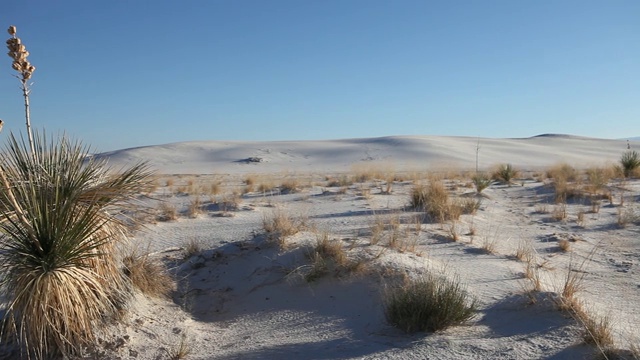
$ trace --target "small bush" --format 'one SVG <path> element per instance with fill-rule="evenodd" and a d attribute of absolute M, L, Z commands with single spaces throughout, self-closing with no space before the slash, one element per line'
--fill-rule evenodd
<path fill-rule="evenodd" d="M 199 196 L 197 195 L 195 196 L 194 196 L 190 202 L 188 207 L 187 212 L 188 217 L 193 218 L 197 218 L 200 213 L 201 215 L 202 209 L 202 203 Z"/>
<path fill-rule="evenodd" d="M 555 165 L 546 171 L 546 177 L 555 181 L 562 180 L 566 181 L 571 182 L 578 180 L 578 172 L 575 168 L 570 165 L 565 163 Z"/>
<path fill-rule="evenodd" d="M 159 297 L 165 297 L 170 293 L 173 288 L 174 283 L 172 278 L 168 273 L 164 265 L 157 259 L 153 259 L 147 254 L 140 254 L 133 252 L 123 258 L 124 269 L 124 274 L 128 276 L 134 286 L 142 292 L 147 295 Z"/>
<path fill-rule="evenodd" d="M 401 286 L 392 287 L 387 289 L 384 298 L 386 316 L 390 323 L 408 333 L 421 331 L 434 332 L 443 330 L 451 326 L 458 325 L 471 319 L 477 310 L 476 302 L 459 283 L 458 279 L 453 280 L 430 273 L 407 281 Z"/>
<path fill-rule="evenodd" d="M 472 179 L 472 181 L 475 187 L 478 194 L 480 193 L 491 185 L 492 180 L 490 177 L 483 173 L 477 173 Z"/>
<path fill-rule="evenodd" d="M 172 204 L 168 202 L 162 202 L 160 203 L 159 210 L 160 213 L 158 214 L 157 219 L 159 221 L 173 221 L 177 220 L 178 215 L 176 207 Z"/>
<path fill-rule="evenodd" d="M 436 221 L 443 222 L 447 220 L 457 220 L 462 213 L 462 209 L 456 204 L 452 204 L 449 199 L 449 195 L 441 181 L 433 181 L 426 186 L 422 185 L 416 185 L 411 192 L 410 198 L 411 206 L 415 208 L 426 212 L 429 217 L 436 220 Z"/>
<path fill-rule="evenodd" d="M 620 159 L 620 163 L 622 167 L 624 176 L 628 178 L 632 176 L 636 170 L 640 167 L 640 154 L 634 150 L 629 150 L 622 154 Z"/>
<path fill-rule="evenodd" d="M 301 221 L 295 219 L 288 213 L 281 209 L 276 209 L 270 216 L 263 219 L 263 227 L 268 236 L 268 240 L 273 243 L 278 245 L 281 249 L 285 247 L 286 238 L 299 232 L 302 225 Z"/>
<path fill-rule="evenodd" d="M 493 177 L 498 180 L 510 185 L 512 181 L 518 174 L 517 170 L 510 164 L 501 164 L 498 168 L 494 173 Z"/>

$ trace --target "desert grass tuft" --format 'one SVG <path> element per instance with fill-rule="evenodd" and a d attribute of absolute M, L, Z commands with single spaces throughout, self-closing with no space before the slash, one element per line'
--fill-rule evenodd
<path fill-rule="evenodd" d="M 169 202 L 164 201 L 162 202 L 161 202 L 158 208 L 159 213 L 157 216 L 157 220 L 160 221 L 173 221 L 177 220 L 178 216 L 178 212 L 176 206 Z"/>
<path fill-rule="evenodd" d="M 414 208 L 424 211 L 431 219 L 443 223 L 448 220 L 458 220 L 462 212 L 461 207 L 450 200 L 449 194 L 445 187 L 441 181 L 434 180 L 427 185 L 417 185 L 413 187 L 410 196 L 410 205 Z"/>
<path fill-rule="evenodd" d="M 174 288 L 174 282 L 163 263 L 158 258 L 153 258 L 147 253 L 140 254 L 136 251 L 133 251 L 123 258 L 124 270 L 125 275 L 128 276 L 135 288 L 139 289 L 144 294 L 159 297 L 167 297 Z"/>
<path fill-rule="evenodd" d="M 315 281 L 328 273 L 333 273 L 337 275 L 343 274 L 359 267 L 353 265 L 351 260 L 349 259 L 343 246 L 339 240 L 330 239 L 328 233 L 324 233 L 317 237 L 315 245 L 309 252 L 308 256 L 311 261 L 311 266 L 309 270 L 304 276 L 305 280 L 309 282 Z"/>
<path fill-rule="evenodd" d="M 276 208 L 270 215 L 263 218 L 263 228 L 267 234 L 268 241 L 276 245 L 281 249 L 286 249 L 286 239 L 291 236 L 299 232 L 303 226 L 303 222 L 299 219 L 295 218 L 290 214 L 281 208 Z"/>
<path fill-rule="evenodd" d="M 562 252 L 566 252 L 570 251 L 571 246 L 571 242 L 569 240 L 565 239 L 559 239 L 558 242 L 558 247 Z"/>
<path fill-rule="evenodd" d="M 439 275 L 429 273 L 418 277 L 406 280 L 403 284 L 386 288 L 384 294 L 385 315 L 390 323 L 408 333 L 424 331 L 429 332 L 437 332 L 470 320 L 474 315 L 477 309 L 477 303 L 468 293 L 457 278 L 452 279 Z"/>
<path fill-rule="evenodd" d="M 191 218 L 197 218 L 202 212 L 202 203 L 200 199 L 200 196 L 196 195 L 197 196 L 193 196 L 188 206 L 187 211 L 187 216 Z"/>

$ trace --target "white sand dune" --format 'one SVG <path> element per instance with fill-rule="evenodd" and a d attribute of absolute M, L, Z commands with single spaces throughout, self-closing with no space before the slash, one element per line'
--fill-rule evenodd
<path fill-rule="evenodd" d="M 504 139 L 440 136 L 397 136 L 374 138 L 317 141 L 274 141 L 270 142 L 244 141 L 209 141 L 185 142 L 133 148 L 98 154 L 99 158 L 108 158 L 113 165 L 117 166 L 148 160 L 151 165 L 162 173 L 179 174 L 247 173 L 252 172 L 264 173 L 285 171 L 308 172 L 321 172 L 326 171 L 341 172 L 350 171 L 353 164 L 373 161 L 391 164 L 398 170 L 421 170 L 439 168 L 475 169 L 476 149 L 479 145 L 479 167 L 486 168 L 499 163 L 510 163 L 523 169 L 533 169 L 559 162 L 566 162 L 579 167 L 596 165 L 617 160 L 626 147 L 626 141 L 548 134 L 527 138 Z M 259 163 L 246 162 L 250 158 L 262 159 Z"/>
<path fill-rule="evenodd" d="M 545 135 L 522 139 L 500 139 L 429 136 L 401 136 L 365 139 L 276 142 L 188 142 L 129 149 L 96 155 L 119 167 L 146 160 L 162 174 L 196 174 L 164 177 L 176 182 L 172 186 L 161 180 L 150 204 L 171 203 L 181 215 L 177 221 L 152 224 L 135 236 L 134 242 L 147 246 L 172 265 L 181 285 L 170 301 L 140 297 L 130 316 L 131 321 L 109 343 L 119 344 L 110 355 L 143 359 L 170 358 L 184 337 L 194 359 L 583 359 L 597 353 L 597 348 L 582 344 L 583 327 L 553 304 L 567 274 L 585 273 L 584 286 L 579 296 L 594 315 L 611 317 L 616 346 L 626 348 L 640 337 L 636 324 L 640 323 L 639 221 L 631 219 L 626 228 L 616 225 L 621 214 L 639 214 L 640 181 L 611 181 L 606 188 L 613 201 L 601 201 L 596 213 L 584 198 L 556 206 L 548 180 L 519 179 L 517 187 L 496 183 L 487 189 L 477 214 L 462 216 L 458 222 L 442 224 L 422 218 L 423 213 L 407 207 L 414 181 L 395 181 L 390 195 L 382 192 L 384 179 L 331 188 L 322 174 L 352 171 L 354 165 L 366 164 L 392 172 L 405 170 L 474 169 L 477 144 L 482 169 L 504 162 L 530 170 L 564 162 L 580 168 L 616 162 L 626 149 L 627 140 L 609 140 L 560 135 Z M 444 269 L 449 276 L 457 276 L 479 302 L 479 313 L 470 323 L 435 334 L 406 334 L 386 322 L 380 290 L 390 281 L 379 269 L 392 269 L 413 277 L 429 269 Z M 308 254 L 317 237 L 324 233 L 344 246 L 350 258 L 365 258 L 374 271 L 358 276 L 337 277 L 330 274 L 310 283 L 301 278 L 310 266 Z M 241 207 L 222 217 L 219 204 L 229 193 L 244 188 L 243 180 L 248 172 L 278 178 L 316 174 L 299 192 L 290 194 L 250 191 L 241 195 Z M 263 220 L 272 216 L 276 208 L 306 222 L 299 233 L 287 239 L 287 249 L 280 250 L 265 243 Z M 522 243 L 532 249 L 542 288 L 534 305 L 525 293 L 532 283 L 523 277 L 525 265 L 513 256 Z M 372 245 L 372 225 L 377 221 L 401 224 L 402 239 L 415 245 L 410 249 L 393 249 L 386 238 Z M 204 187 L 223 179 L 223 194 L 189 194 L 175 190 L 191 181 Z M 473 193 L 466 178 L 451 181 L 452 194 L 463 197 Z M 203 252 L 183 261 L 180 249 L 192 240 L 202 244 Z M 185 215 L 196 197 L 201 201 L 203 213 L 194 219 Z M 558 238 L 578 239 L 567 253 L 559 251 Z M 566 218 L 554 221 L 554 211 L 566 211 Z M 452 228 L 460 235 L 458 241 L 451 241 Z M 489 244 L 496 248 L 489 254 L 483 248 Z M 245 162 L 251 157 L 260 158 L 261 162 Z"/>

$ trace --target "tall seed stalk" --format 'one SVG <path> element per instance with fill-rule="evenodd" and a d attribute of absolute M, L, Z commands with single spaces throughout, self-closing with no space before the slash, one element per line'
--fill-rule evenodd
<path fill-rule="evenodd" d="M 36 67 L 32 65 L 27 58 L 29 54 L 21 40 L 16 34 L 17 30 L 13 25 L 8 28 L 8 33 L 12 36 L 6 41 L 7 47 L 9 50 L 8 55 L 13 59 L 12 68 L 17 71 L 19 75 L 15 75 L 21 83 L 21 88 L 24 98 L 24 102 L 26 126 L 29 143 L 32 156 L 36 156 L 30 120 L 30 109 L 29 96 L 31 91 L 28 82 L 31 78 Z"/>

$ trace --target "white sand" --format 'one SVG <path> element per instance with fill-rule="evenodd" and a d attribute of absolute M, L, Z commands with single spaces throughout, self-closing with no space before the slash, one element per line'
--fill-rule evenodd
<path fill-rule="evenodd" d="M 109 355 L 142 359 L 168 358 L 184 335 L 193 359 L 562 359 L 588 358 L 596 348 L 581 344 L 581 326 L 556 308 L 552 301 L 571 265 L 585 274 L 584 289 L 579 296 L 593 313 L 611 318 L 618 347 L 628 347 L 630 338 L 640 338 L 636 324 L 640 323 L 640 243 L 638 223 L 622 228 L 616 226 L 617 211 L 638 209 L 640 181 L 610 184 L 615 199 L 613 207 L 604 202 L 598 213 L 586 213 L 583 226 L 576 224 L 578 213 L 590 207 L 578 201 L 567 206 L 568 217 L 563 221 L 552 221 L 551 214 L 534 211 L 546 202 L 550 212 L 555 208 L 545 183 L 524 179 L 514 186 L 495 184 L 483 192 L 487 196 L 476 215 L 464 215 L 456 225 L 460 238 L 456 243 L 449 239 L 449 226 L 426 221 L 416 233 L 413 218 L 420 214 L 407 208 L 412 181 L 394 182 L 392 195 L 380 194 L 381 181 L 351 185 L 343 195 L 335 188 L 310 186 L 295 194 L 255 193 L 243 194 L 242 207 L 230 217 L 220 217 L 216 207 L 203 195 L 205 212 L 194 220 L 183 216 L 177 221 L 151 224 L 134 239 L 175 265 L 174 272 L 180 276 L 180 287 L 171 301 L 139 297 L 128 322 L 114 337 L 125 340 Z M 130 149 L 104 154 L 115 167 L 146 159 L 163 174 L 226 174 L 227 191 L 240 188 L 244 174 L 315 174 L 319 180 L 326 173 L 348 172 L 364 164 L 394 172 L 437 169 L 474 169 L 478 138 L 417 136 L 306 142 L 193 142 Z M 308 267 L 307 249 L 323 231 L 343 243 L 350 258 L 367 258 L 371 269 L 394 268 L 413 276 L 430 269 L 458 276 L 481 306 L 478 314 L 470 323 L 435 334 L 405 334 L 386 323 L 380 291 L 389 280 L 376 271 L 370 274 L 337 278 L 329 275 L 309 284 L 298 276 Z M 525 139 L 480 139 L 479 166 L 485 169 L 499 163 L 513 163 L 517 168 L 533 170 L 563 161 L 581 167 L 614 163 L 626 148 L 626 141 L 581 138 L 568 136 L 543 136 Z M 261 222 L 277 208 L 307 220 L 307 229 L 289 238 L 290 250 L 282 251 L 265 245 Z M 523 278 L 524 264 L 512 257 L 521 241 L 535 248 L 544 293 L 534 305 L 522 292 L 530 283 Z M 416 241 L 416 249 L 400 251 L 379 244 L 370 246 L 371 226 L 378 218 L 388 223 L 400 217 L 406 240 Z M 167 187 L 160 187 L 155 195 L 185 211 L 193 196 L 177 195 Z M 192 239 L 203 243 L 204 253 L 183 261 L 176 249 Z M 558 252 L 556 236 L 573 234 L 582 240 L 571 244 L 571 252 Z M 176 187 L 187 181 L 212 182 L 213 176 L 176 178 Z M 482 246 L 489 241 L 495 244 L 494 254 L 483 253 Z M 251 156 L 264 159 L 259 163 L 241 162 Z M 473 189 L 458 187 L 454 193 L 473 193 Z M 618 205 L 621 194 L 627 199 L 623 207 Z M 363 189 L 369 189 L 370 195 L 361 197 Z"/>
<path fill-rule="evenodd" d="M 353 164 L 371 162 L 391 164 L 395 169 L 420 170 L 443 168 L 475 169 L 476 148 L 479 144 L 479 166 L 485 168 L 499 163 L 510 163 L 521 168 L 533 169 L 560 162 L 566 162 L 576 166 L 600 165 L 604 162 L 617 160 L 626 147 L 626 141 L 588 138 L 565 135 L 542 135 L 536 137 L 517 139 L 504 139 L 432 136 L 400 136 L 377 138 L 320 141 L 254 142 L 224 141 L 198 142 L 187 142 L 135 148 L 100 154 L 116 165 L 127 164 L 140 161 L 149 161 L 160 173 L 183 174 L 214 174 L 263 173 L 288 171 L 301 172 L 331 172 L 350 171 Z M 262 158 L 262 163 L 247 163 L 242 161 L 252 157 Z"/>

